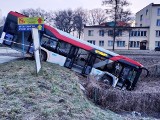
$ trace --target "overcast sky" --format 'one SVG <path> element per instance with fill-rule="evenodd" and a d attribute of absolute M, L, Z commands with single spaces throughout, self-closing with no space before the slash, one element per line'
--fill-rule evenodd
<path fill-rule="evenodd" d="M 65 9 L 69 8 L 74 9 L 80 7 L 84 8 L 85 9 L 102 8 L 102 0 L 1 0 L 0 4 L 0 8 L 3 16 L 6 16 L 8 12 L 12 10 L 13 11 L 19 11 L 23 9 L 30 8 L 35 8 L 33 9 L 40 8 L 41 8 L 47 11 L 53 10 L 52 11 Z M 151 3 L 160 4 L 160 0 L 128 0 L 131 4 L 129 8 L 134 13 L 138 12 L 139 10 Z"/>

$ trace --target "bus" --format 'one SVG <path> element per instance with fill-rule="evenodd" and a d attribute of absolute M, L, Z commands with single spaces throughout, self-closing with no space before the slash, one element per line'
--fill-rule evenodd
<path fill-rule="evenodd" d="M 40 42 L 41 46 L 41 54 L 40 56 L 41 60 L 51 62 L 51 63 L 55 63 L 65 67 L 71 69 L 84 75 L 97 75 L 100 81 L 104 82 L 113 86 L 114 87 L 123 88 L 128 90 L 132 90 L 134 89 L 143 69 L 145 69 L 146 70 L 143 65 L 138 62 L 127 57 L 123 56 L 102 48 L 100 47 L 79 39 L 75 37 L 56 28 L 49 26 L 45 24 L 44 27 L 44 31 L 39 31 Z M 18 29 L 18 17 L 28 17 L 24 15 L 17 12 L 10 11 L 7 16 L 3 29 L 3 34 L 1 37 L 0 43 L 14 49 L 23 51 L 22 50 L 22 34 Z M 32 35 L 30 31 L 26 31 L 24 34 L 24 43 L 25 45 L 24 50 L 26 54 L 34 55 L 33 54 L 33 42 Z"/>

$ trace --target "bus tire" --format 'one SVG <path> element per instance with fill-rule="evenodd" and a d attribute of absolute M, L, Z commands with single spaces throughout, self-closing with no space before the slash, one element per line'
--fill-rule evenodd
<path fill-rule="evenodd" d="M 47 53 L 43 50 L 41 50 L 40 57 L 41 62 L 42 61 L 46 61 L 47 59 Z"/>

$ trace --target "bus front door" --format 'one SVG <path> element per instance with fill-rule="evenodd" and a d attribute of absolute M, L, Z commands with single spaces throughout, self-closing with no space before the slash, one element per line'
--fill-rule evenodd
<path fill-rule="evenodd" d="M 91 52 L 88 56 L 88 57 L 82 71 L 82 74 L 88 75 L 91 71 L 93 66 L 96 59 L 96 55 L 95 54 L 91 54 Z"/>
<path fill-rule="evenodd" d="M 71 46 L 70 50 L 67 56 L 66 62 L 65 62 L 64 66 L 70 69 L 71 69 L 73 65 L 77 55 L 79 48 L 74 46 Z"/>

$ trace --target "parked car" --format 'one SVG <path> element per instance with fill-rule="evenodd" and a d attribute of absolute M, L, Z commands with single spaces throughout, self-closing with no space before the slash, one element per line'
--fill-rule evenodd
<path fill-rule="evenodd" d="M 160 46 L 156 47 L 155 46 L 155 51 L 160 51 Z"/>

